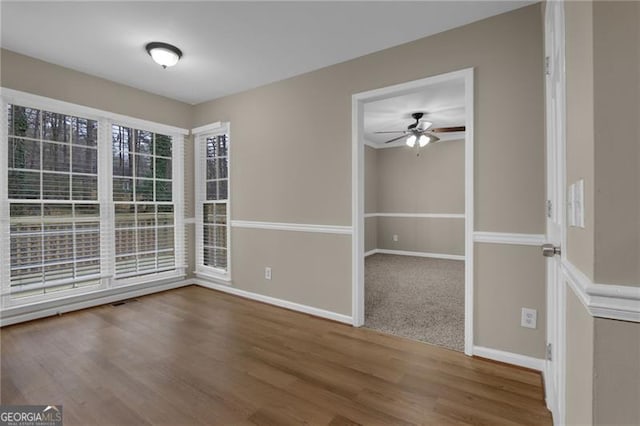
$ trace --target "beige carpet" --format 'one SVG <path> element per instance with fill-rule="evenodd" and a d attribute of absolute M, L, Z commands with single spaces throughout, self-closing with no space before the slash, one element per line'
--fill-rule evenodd
<path fill-rule="evenodd" d="M 365 326 L 376 330 L 433 344 L 459 351 L 464 351 L 464 261 L 381 254 L 376 254 L 365 258 Z"/>

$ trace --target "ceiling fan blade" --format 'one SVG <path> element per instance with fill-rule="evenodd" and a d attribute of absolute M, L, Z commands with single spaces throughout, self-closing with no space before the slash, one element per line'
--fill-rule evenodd
<path fill-rule="evenodd" d="M 399 133 L 406 133 L 406 131 L 404 130 L 402 131 L 382 131 L 374 132 L 374 134 L 382 134 Z"/>
<path fill-rule="evenodd" d="M 393 139 L 386 141 L 385 144 L 388 143 L 390 143 L 401 139 L 406 137 L 406 135 L 402 135 L 402 136 L 397 137 Z"/>
<path fill-rule="evenodd" d="M 425 131 L 426 131 L 431 127 L 432 123 L 427 121 L 420 121 L 417 126 L 417 129 L 424 132 Z"/>
<path fill-rule="evenodd" d="M 431 143 L 435 143 L 441 140 L 441 139 L 434 134 L 432 133 L 426 135 L 431 138 L 430 144 Z"/>
<path fill-rule="evenodd" d="M 445 127 L 430 129 L 431 132 L 443 133 L 460 132 L 465 131 L 465 126 L 455 126 L 451 127 Z"/>

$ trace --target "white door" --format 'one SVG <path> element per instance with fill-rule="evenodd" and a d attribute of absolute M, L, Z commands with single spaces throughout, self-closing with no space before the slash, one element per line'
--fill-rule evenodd
<path fill-rule="evenodd" d="M 547 283 L 547 355 L 545 381 L 547 400 L 547 406 L 552 410 L 556 424 L 564 424 L 564 350 L 562 346 L 565 320 L 558 314 L 564 311 L 561 307 L 565 303 L 561 267 L 562 250 L 565 239 L 565 198 L 564 194 L 565 180 L 565 86 L 564 3 L 560 1 L 548 1 L 546 5 L 545 18 L 546 118 L 547 126 L 546 137 L 547 221 L 547 243 L 543 248 L 543 253 L 546 257 Z"/>

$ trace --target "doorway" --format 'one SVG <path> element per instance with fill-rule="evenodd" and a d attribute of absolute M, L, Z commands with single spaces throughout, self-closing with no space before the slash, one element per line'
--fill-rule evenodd
<path fill-rule="evenodd" d="M 389 332 L 395 328 L 402 335 L 459 350 L 471 356 L 473 342 L 473 68 L 431 77 L 353 95 L 353 126 L 352 163 L 353 193 L 353 317 L 355 326 L 370 326 Z M 429 179 L 429 173 L 437 173 L 447 155 L 452 156 L 459 155 L 459 187 L 462 192 L 456 208 L 449 212 L 419 187 L 447 183 L 444 179 Z M 372 119 L 382 124 L 399 126 L 400 122 L 383 124 L 380 113 L 395 103 L 406 107 L 413 102 L 415 111 L 401 111 L 396 120 L 402 120 L 409 133 L 373 135 Z M 388 183 L 386 177 L 377 179 L 385 188 L 378 192 L 386 199 L 372 209 L 370 184 L 372 169 L 371 155 L 375 150 L 383 160 L 375 161 L 393 175 L 392 165 L 403 171 Z M 455 303 L 456 291 L 450 280 L 459 280 L 457 293 L 459 314 L 451 310 L 450 319 L 457 315 L 459 326 L 452 328 L 445 327 L 447 315 L 434 315 L 434 311 L 448 303 Z M 436 131 L 454 123 L 446 121 L 447 113 L 450 118 L 456 115 L 464 121 L 464 130 L 458 129 L 457 134 Z M 443 101 L 452 90 L 458 90 L 459 105 L 446 105 Z M 419 135 L 415 130 L 423 131 L 431 139 L 421 147 Z M 407 185 L 414 185 L 414 191 L 398 191 L 404 178 Z M 380 232 L 380 243 L 370 235 L 373 227 Z M 435 108 L 427 99 L 436 98 L 442 103 Z M 403 200 L 399 193 L 409 194 L 411 201 Z M 385 322 L 386 316 L 390 329 L 378 325 Z M 396 296 L 403 291 L 405 299 L 399 300 Z M 425 106 L 414 103 L 422 97 Z M 413 142 L 413 149 L 404 145 Z M 410 156 L 416 161 L 406 163 Z M 413 133 L 415 140 L 407 140 Z"/>

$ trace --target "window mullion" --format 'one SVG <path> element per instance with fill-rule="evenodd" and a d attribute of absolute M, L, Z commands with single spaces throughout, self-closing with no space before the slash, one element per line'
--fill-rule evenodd
<path fill-rule="evenodd" d="M 184 209 L 185 211 L 184 188 L 184 136 L 175 134 L 172 136 L 172 198 L 174 206 L 174 252 L 176 269 L 180 271 L 185 271 L 186 267 Z"/>
<path fill-rule="evenodd" d="M 10 291 L 10 241 L 9 237 L 10 231 L 9 207 L 8 198 L 8 172 L 2 172 L 0 175 L 0 289 L 2 296 L 0 302 L 0 307 L 4 307 Z M 0 149 L 0 170 L 4 168 L 8 163 L 8 135 L 6 130 L 2 130 L 0 136 L 0 146 L 5 148 Z M 0 129 L 8 129 L 8 105 L 6 101 L 2 100 L 0 105 L 2 109 L 0 120 Z"/>
<path fill-rule="evenodd" d="M 205 181 L 206 173 L 206 163 L 207 159 L 206 152 L 206 138 L 203 136 L 194 136 L 194 142 L 196 145 L 194 151 L 195 183 L 195 196 L 196 212 L 195 210 L 196 226 L 195 232 L 196 238 L 196 269 L 204 265 L 203 244 L 203 228 L 204 224 L 203 211 L 204 202 L 206 198 L 206 185 Z"/>
<path fill-rule="evenodd" d="M 98 195 L 100 207 L 100 232 L 101 236 L 100 253 L 100 268 L 105 278 L 103 282 L 108 288 L 112 285 L 115 269 L 115 220 L 114 205 L 112 193 L 113 191 L 112 138 L 111 134 L 112 124 L 110 120 L 104 119 L 100 119 L 98 126 Z"/>

